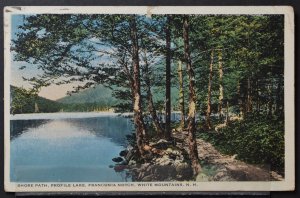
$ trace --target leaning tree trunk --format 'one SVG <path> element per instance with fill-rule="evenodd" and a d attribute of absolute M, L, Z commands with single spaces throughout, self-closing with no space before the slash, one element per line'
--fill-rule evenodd
<path fill-rule="evenodd" d="M 183 80 L 182 66 L 182 62 L 180 61 L 178 61 L 178 68 L 179 84 L 179 106 L 181 114 L 181 118 L 180 122 L 179 129 L 183 129 L 185 125 L 185 116 L 184 97 Z"/>
<path fill-rule="evenodd" d="M 145 64 L 144 73 L 144 78 L 146 86 L 147 99 L 148 103 L 148 111 L 149 111 L 153 121 L 153 124 L 157 133 L 157 135 L 161 137 L 163 134 L 163 130 L 159 122 L 159 119 L 157 115 L 153 100 L 153 98 L 151 90 L 151 84 L 149 74 L 149 64 L 147 58 L 147 54 L 148 53 L 144 52 L 144 60 Z"/>
<path fill-rule="evenodd" d="M 134 90 L 133 88 L 134 94 L 134 109 L 133 107 L 134 113 L 134 121 L 136 129 L 136 139 L 139 152 L 142 157 L 144 156 L 144 138 L 146 134 L 145 129 L 145 128 L 141 106 L 140 82 L 140 76 L 139 57 L 139 53 L 138 55 L 139 50 L 138 45 L 137 31 L 135 17 L 134 15 L 130 20 L 130 26 L 131 30 L 130 31 L 132 46 L 132 54 L 133 70 L 133 74 Z"/>
<path fill-rule="evenodd" d="M 219 71 L 219 104 L 218 108 L 219 118 L 222 119 L 223 115 L 223 100 L 224 96 L 223 83 L 223 73 L 222 56 L 222 52 L 220 49 L 218 52 Z"/>
<path fill-rule="evenodd" d="M 196 103 L 195 82 L 195 75 L 193 69 L 190 55 L 189 42 L 189 27 L 188 16 L 184 16 L 183 26 L 183 30 L 184 50 L 184 54 L 187 65 L 187 69 L 189 80 L 189 112 L 188 117 L 189 115 L 188 131 L 189 153 L 189 157 L 190 157 L 194 175 L 196 175 L 201 172 L 201 167 L 199 163 L 199 159 L 198 154 L 196 138 L 195 134 L 196 132 L 195 120 L 196 108 Z"/>
<path fill-rule="evenodd" d="M 171 82 L 171 52 L 170 45 L 171 41 L 170 28 L 170 16 L 167 16 L 167 20 L 165 28 L 166 38 L 166 99 L 166 104 L 165 112 L 166 110 L 165 119 L 165 137 L 166 139 L 170 139 L 171 135 L 170 125 L 171 119 L 171 90 L 170 86 Z"/>
<path fill-rule="evenodd" d="M 209 130 L 212 129 L 212 126 L 210 118 L 211 114 L 211 91 L 212 87 L 211 89 L 212 83 L 212 75 L 214 54 L 214 49 L 211 50 L 211 55 L 210 60 L 211 58 L 210 67 L 209 75 L 208 88 L 208 92 L 207 103 L 206 120 L 206 126 Z"/>

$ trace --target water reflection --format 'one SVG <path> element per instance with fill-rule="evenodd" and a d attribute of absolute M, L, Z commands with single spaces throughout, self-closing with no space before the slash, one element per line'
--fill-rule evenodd
<path fill-rule="evenodd" d="M 45 124 L 50 121 L 48 120 L 11 120 L 10 123 L 10 140 L 12 140 L 16 138 L 20 135 L 25 132 L 30 128 L 36 128 L 40 126 L 41 125 Z"/>
<path fill-rule="evenodd" d="M 131 120 L 127 118 L 121 117 L 116 117 L 104 117 L 96 118 L 74 119 L 68 119 L 67 121 L 78 127 L 78 128 L 85 129 L 91 132 L 97 136 L 104 136 L 110 138 L 114 142 L 121 145 L 125 146 L 126 144 L 126 135 L 133 132 L 133 124 Z"/>
<path fill-rule="evenodd" d="M 126 118 L 114 116 L 110 117 L 52 120 L 17 120 L 11 121 L 11 171 L 10 175 L 12 181 L 21 182 L 106 182 L 129 181 L 128 177 L 126 177 L 126 173 L 117 173 L 108 166 L 114 163 L 110 160 L 117 155 L 124 148 L 125 142 L 125 135 L 132 132 L 132 123 Z"/>

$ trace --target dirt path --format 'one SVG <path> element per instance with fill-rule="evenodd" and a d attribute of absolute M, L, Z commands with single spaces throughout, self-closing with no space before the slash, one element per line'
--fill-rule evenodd
<path fill-rule="evenodd" d="M 264 168 L 246 163 L 239 160 L 235 159 L 235 155 L 231 156 L 222 154 L 217 150 L 215 149 L 213 145 L 199 138 L 197 140 L 198 151 L 200 160 L 203 162 L 202 167 L 202 172 L 197 179 L 199 181 L 276 181 L 283 180 L 282 176 L 273 171 L 268 170 Z M 188 151 L 186 139 L 187 135 L 187 131 L 182 132 L 173 132 L 172 136 L 178 139 L 183 141 L 177 146 L 183 146 Z"/>

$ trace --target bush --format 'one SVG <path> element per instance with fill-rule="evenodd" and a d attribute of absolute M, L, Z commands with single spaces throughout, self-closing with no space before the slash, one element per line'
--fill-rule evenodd
<path fill-rule="evenodd" d="M 270 118 L 265 116 L 253 115 L 248 115 L 244 120 L 239 122 L 235 122 L 226 127 L 219 133 L 200 132 L 202 138 L 207 140 L 211 142 L 214 146 L 222 152 L 229 155 L 237 154 L 238 159 L 245 161 L 249 163 L 258 164 L 263 164 L 269 166 L 271 170 L 275 170 L 283 174 L 284 170 L 284 125 L 283 121 L 276 118 Z"/>

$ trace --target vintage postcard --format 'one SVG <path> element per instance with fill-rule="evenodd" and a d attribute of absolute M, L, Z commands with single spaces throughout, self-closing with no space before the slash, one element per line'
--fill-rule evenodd
<path fill-rule="evenodd" d="M 294 127 L 294 15 L 292 7 L 283 6 L 197 7 L 30 7 L 8 7 L 4 8 L 5 54 L 5 190 L 11 192 L 96 191 L 125 191 L 129 192 L 146 191 L 270 191 L 293 190 L 295 184 Z"/>

